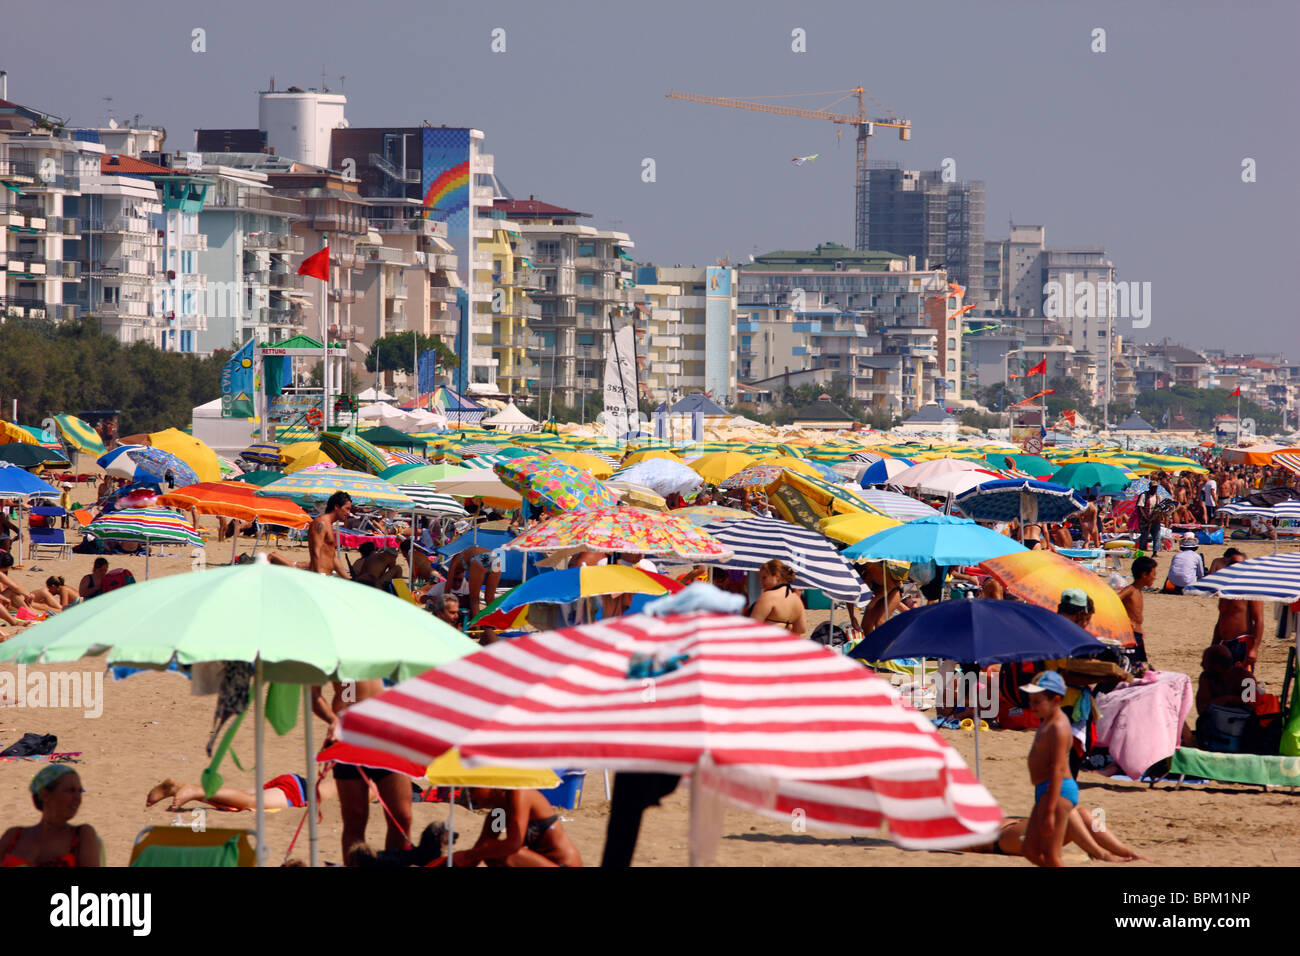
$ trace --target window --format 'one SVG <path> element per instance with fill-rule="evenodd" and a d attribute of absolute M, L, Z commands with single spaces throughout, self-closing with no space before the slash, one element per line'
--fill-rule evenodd
<path fill-rule="evenodd" d="M 950 330 L 956 330 L 956 318 L 949 318 L 947 324 L 947 328 Z"/>
<path fill-rule="evenodd" d="M 953 359 L 948 359 L 947 366 L 947 372 L 956 372 L 956 361 Z"/>
<path fill-rule="evenodd" d="M 950 350 L 956 350 L 956 337 L 949 337 L 947 341 L 947 348 Z"/>

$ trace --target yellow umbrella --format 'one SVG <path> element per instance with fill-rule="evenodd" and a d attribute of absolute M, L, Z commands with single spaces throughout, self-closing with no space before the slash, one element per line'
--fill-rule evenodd
<path fill-rule="evenodd" d="M 688 465 L 708 483 L 716 485 L 742 470 L 758 462 L 755 458 L 746 454 L 730 451 L 720 451 L 704 455 Z"/>
<path fill-rule="evenodd" d="M 304 441 L 285 445 L 280 448 L 280 462 L 282 466 L 291 464 L 298 459 L 311 452 L 318 451 L 320 447 L 319 441 Z"/>
<path fill-rule="evenodd" d="M 0 444 L 8 443 L 39 444 L 33 435 L 17 425 L 0 419 Z"/>
<path fill-rule="evenodd" d="M 849 545 L 855 544 L 879 532 L 903 523 L 886 516 L 855 512 L 850 512 L 821 519 L 818 524 L 821 531 L 826 536 Z"/>
<path fill-rule="evenodd" d="M 811 475 L 820 477 L 821 473 L 805 459 L 798 458 L 787 455 L 770 455 L 759 459 L 760 463 L 766 465 L 775 465 L 800 474 Z"/>
<path fill-rule="evenodd" d="M 323 463 L 333 463 L 333 459 L 318 447 L 316 449 L 299 456 L 284 468 L 285 474 L 291 474 L 311 466 Z"/>
<path fill-rule="evenodd" d="M 678 455 L 670 451 L 659 449 L 650 449 L 646 450 L 634 452 L 626 457 L 622 462 L 621 467 L 627 467 L 644 460 L 655 458 L 664 458 L 679 462 L 682 460 Z"/>
<path fill-rule="evenodd" d="M 467 767 L 461 763 L 458 751 L 454 748 L 435 759 L 427 768 L 426 778 L 430 784 L 438 786 L 477 787 L 508 789 L 550 789 L 560 785 L 560 779 L 552 770 L 493 766 Z"/>
<path fill-rule="evenodd" d="M 151 445 L 173 454 L 191 467 L 201 482 L 219 482 L 221 478 L 221 467 L 216 453 L 202 441 L 174 428 L 169 428 L 159 432 L 151 433 L 148 437 Z"/>
<path fill-rule="evenodd" d="M 609 463 L 598 457 L 575 451 L 550 451 L 552 456 L 573 466 L 587 471 L 599 479 L 608 478 L 614 470 Z"/>

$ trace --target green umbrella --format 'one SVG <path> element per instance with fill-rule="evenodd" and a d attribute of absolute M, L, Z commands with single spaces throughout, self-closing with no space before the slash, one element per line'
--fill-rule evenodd
<path fill-rule="evenodd" d="M 262 809 L 263 760 L 262 683 L 266 681 L 304 685 L 303 702 L 307 733 L 308 780 L 315 778 L 308 685 L 389 677 L 399 681 L 478 650 L 478 645 L 445 623 L 390 594 L 349 581 L 261 562 L 166 577 L 116 590 L 72 607 L 0 645 L 0 663 L 67 663 L 89 655 L 103 655 L 106 663 L 165 669 L 173 659 L 182 665 L 211 661 L 243 661 L 255 664 L 256 770 L 259 857 L 264 847 Z M 315 805 L 309 811 L 313 862 L 316 854 Z M 315 803 L 314 788 L 308 787 L 310 802 Z"/>
<path fill-rule="evenodd" d="M 1129 484 L 1129 480 L 1124 471 L 1116 466 L 1095 462 L 1078 462 L 1063 466 L 1052 475 L 1051 479 L 1053 483 L 1066 486 L 1079 491 L 1086 491 L 1100 484 L 1102 494 L 1117 494 L 1125 490 Z"/>
<path fill-rule="evenodd" d="M 402 484 L 418 484 L 427 485 L 444 478 L 473 474 L 474 469 L 448 464 L 433 464 L 431 465 L 399 465 L 387 470 L 381 477 L 387 481 L 392 481 Z"/>
<path fill-rule="evenodd" d="M 376 446 L 418 449 L 422 454 L 428 443 L 425 439 L 415 438 L 408 434 L 399 431 L 388 426 L 381 425 L 356 432 L 357 436 Z"/>
<path fill-rule="evenodd" d="M 286 476 L 282 471 L 274 470 L 255 470 L 257 471 L 246 472 L 238 477 L 238 481 L 256 485 L 260 487 L 264 487 Z"/>
<path fill-rule="evenodd" d="M 1006 468 L 1006 459 L 1011 459 L 1015 469 L 1036 478 L 1052 475 L 1058 467 L 1041 456 L 1025 453 L 1008 453 L 993 453 L 983 459 L 986 465 L 995 470 L 1002 470 Z"/>
<path fill-rule="evenodd" d="M 43 464 L 53 465 L 59 467 L 67 467 L 70 463 L 61 453 L 37 445 L 24 443 L 11 443 L 0 445 L 0 459 L 23 469 L 30 469 Z"/>

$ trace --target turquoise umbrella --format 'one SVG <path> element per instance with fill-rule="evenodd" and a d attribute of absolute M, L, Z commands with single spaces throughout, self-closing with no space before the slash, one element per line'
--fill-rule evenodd
<path fill-rule="evenodd" d="M 969 519 L 943 515 L 916 519 L 880 532 L 861 541 L 842 552 L 844 558 L 851 561 L 879 561 L 883 560 L 913 563 L 933 562 L 942 567 L 976 564 L 994 558 L 1027 550 L 1024 546 Z"/>
<path fill-rule="evenodd" d="M 307 778 L 315 779 L 309 685 L 383 678 L 402 680 L 478 650 L 478 645 L 445 623 L 388 593 L 338 578 L 259 562 L 167 577 L 122 588 L 69 608 L 0 645 L 0 663 L 63 663 L 101 654 L 105 663 L 164 669 L 173 661 L 183 665 L 214 661 L 243 661 L 254 665 L 258 855 L 263 857 L 263 682 L 303 684 L 303 711 L 306 724 Z M 311 857 L 316 860 L 315 787 L 309 787 Z"/>
<path fill-rule="evenodd" d="M 1069 487 L 1078 491 L 1086 491 L 1100 484 L 1101 494 L 1121 494 L 1128 486 L 1130 480 L 1123 469 L 1113 465 L 1097 462 L 1079 462 L 1063 466 L 1051 476 L 1052 483 Z"/>
<path fill-rule="evenodd" d="M 373 475 L 352 471 L 342 468 L 331 468 L 319 471 L 301 471 L 287 475 L 261 488 L 256 494 L 267 496 L 287 498 L 301 504 L 325 503 L 337 490 L 347 492 L 356 504 L 404 511 L 410 509 L 412 502 L 393 485 Z"/>

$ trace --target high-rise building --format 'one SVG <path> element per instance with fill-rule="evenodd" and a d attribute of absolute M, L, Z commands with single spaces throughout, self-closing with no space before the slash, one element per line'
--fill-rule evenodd
<path fill-rule="evenodd" d="M 689 268 L 644 266 L 637 269 L 637 282 L 632 291 L 638 334 L 639 362 L 643 359 L 642 381 L 651 397 L 671 404 L 691 392 L 702 392 L 724 407 L 737 401 L 738 335 L 742 327 L 736 314 L 736 270 L 728 267 Z"/>
<path fill-rule="evenodd" d="M 985 186 L 983 182 L 950 180 L 946 171 L 904 170 L 897 162 L 871 161 L 868 171 L 867 247 L 915 258 L 916 267 L 924 271 L 944 267 L 949 278 L 978 296 L 984 287 Z"/>

